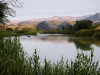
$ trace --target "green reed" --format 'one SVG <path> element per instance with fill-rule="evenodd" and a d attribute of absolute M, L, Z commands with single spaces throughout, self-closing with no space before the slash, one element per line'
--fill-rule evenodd
<path fill-rule="evenodd" d="M 15 38 L 6 38 L 0 37 L 0 75 L 100 75 L 100 68 L 98 66 L 99 62 L 98 61 L 94 61 L 94 57 L 93 52 L 94 54 L 93 50 L 94 51 L 92 48 L 91 53 L 92 54 L 88 55 L 83 53 L 77 53 L 77 55 L 75 59 L 75 60 L 68 61 L 70 60 L 66 59 L 68 60 L 64 60 L 63 56 L 60 61 L 54 62 L 53 63 L 45 58 L 43 63 L 42 61 L 41 63 L 41 60 L 38 54 L 37 53 L 36 48 L 32 56 L 28 56 L 27 53 L 25 53 L 20 43 L 20 41 L 17 37 Z"/>

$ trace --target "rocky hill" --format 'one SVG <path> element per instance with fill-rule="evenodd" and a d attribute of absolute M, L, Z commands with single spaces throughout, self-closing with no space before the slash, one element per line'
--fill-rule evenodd
<path fill-rule="evenodd" d="M 77 22 L 75 21 L 63 21 L 57 28 L 61 30 L 64 28 L 62 27 L 67 28 L 71 25 L 72 26 Z"/>
<path fill-rule="evenodd" d="M 44 21 L 39 23 L 36 27 L 37 29 L 42 30 L 53 30 L 58 29 L 62 30 L 63 26 L 65 28 L 67 28 L 71 25 L 73 25 L 77 22 L 75 21 L 63 21 L 53 20 L 51 21 Z"/>
<path fill-rule="evenodd" d="M 37 29 L 42 30 L 53 30 L 57 29 L 58 25 L 59 25 L 63 22 L 57 20 L 54 20 L 50 21 L 44 21 L 39 23 L 36 27 Z"/>
<path fill-rule="evenodd" d="M 93 20 L 91 21 L 99 20 L 100 22 L 100 13 L 98 13 L 91 15 L 87 15 L 78 17 L 68 16 L 56 16 L 49 18 L 40 18 L 27 20 L 21 21 L 23 20 L 19 21 L 21 20 L 14 20 L 16 21 L 12 20 L 11 23 L 25 24 L 26 24 L 34 22 L 41 23 L 39 22 L 46 21 L 56 20 L 63 21 L 70 21 L 81 20 L 85 19 L 83 20 Z"/>
<path fill-rule="evenodd" d="M 31 29 L 31 27 L 42 30 L 53 30 L 59 28 L 57 29 L 62 29 L 62 27 L 65 27 L 66 28 L 70 25 L 74 25 L 76 22 L 76 20 L 89 20 L 93 21 L 94 25 L 100 23 L 100 13 L 95 13 L 97 14 L 83 16 L 79 17 L 65 16 L 56 16 L 49 18 L 44 18 L 34 19 L 23 21 L 17 21 L 17 25 L 21 27 L 20 28 L 26 27 L 30 27 Z M 15 23 L 14 20 L 13 22 Z"/>

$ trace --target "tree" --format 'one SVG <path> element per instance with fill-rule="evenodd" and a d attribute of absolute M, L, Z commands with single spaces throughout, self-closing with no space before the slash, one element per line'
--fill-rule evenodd
<path fill-rule="evenodd" d="M 16 16 L 16 11 L 15 11 L 9 6 L 18 7 L 22 7 L 22 3 L 20 2 L 18 1 L 20 0 L 4 0 L 0 1 L 0 23 L 5 24 L 6 22 L 10 22 L 8 18 L 8 16 L 12 16 L 12 17 Z"/>
<path fill-rule="evenodd" d="M 74 27 L 75 30 L 88 29 L 91 27 L 93 22 L 89 20 L 80 20 L 82 21 L 77 21 Z"/>

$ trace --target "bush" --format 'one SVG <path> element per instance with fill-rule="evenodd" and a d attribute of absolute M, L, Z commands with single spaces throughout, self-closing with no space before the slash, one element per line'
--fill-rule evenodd
<path fill-rule="evenodd" d="M 97 32 L 93 34 L 93 38 L 94 37 L 100 38 L 100 32 Z"/>
<path fill-rule="evenodd" d="M 89 20 L 82 20 L 80 21 L 76 21 L 76 23 L 74 27 L 75 30 L 88 29 L 89 29 L 93 26 L 92 25 L 93 22 Z"/>
<path fill-rule="evenodd" d="M 83 29 L 79 31 L 78 31 L 74 34 L 75 36 L 86 37 L 95 37 L 99 38 L 100 36 L 100 30 L 91 30 Z"/>

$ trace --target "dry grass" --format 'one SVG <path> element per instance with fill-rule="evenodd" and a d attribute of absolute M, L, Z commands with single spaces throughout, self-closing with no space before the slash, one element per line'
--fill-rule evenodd
<path fill-rule="evenodd" d="M 100 30 L 100 26 L 96 27 L 98 28 L 94 28 L 98 30 L 99 28 Z"/>
<path fill-rule="evenodd" d="M 27 25 L 23 25 L 19 26 L 19 28 L 17 29 L 22 30 L 24 28 L 31 29 L 29 28 L 34 29 L 35 29 L 35 26 L 26 24 Z"/>
<path fill-rule="evenodd" d="M 14 30 L 18 28 L 20 26 L 16 25 L 7 25 L 7 28 L 10 28 Z"/>

